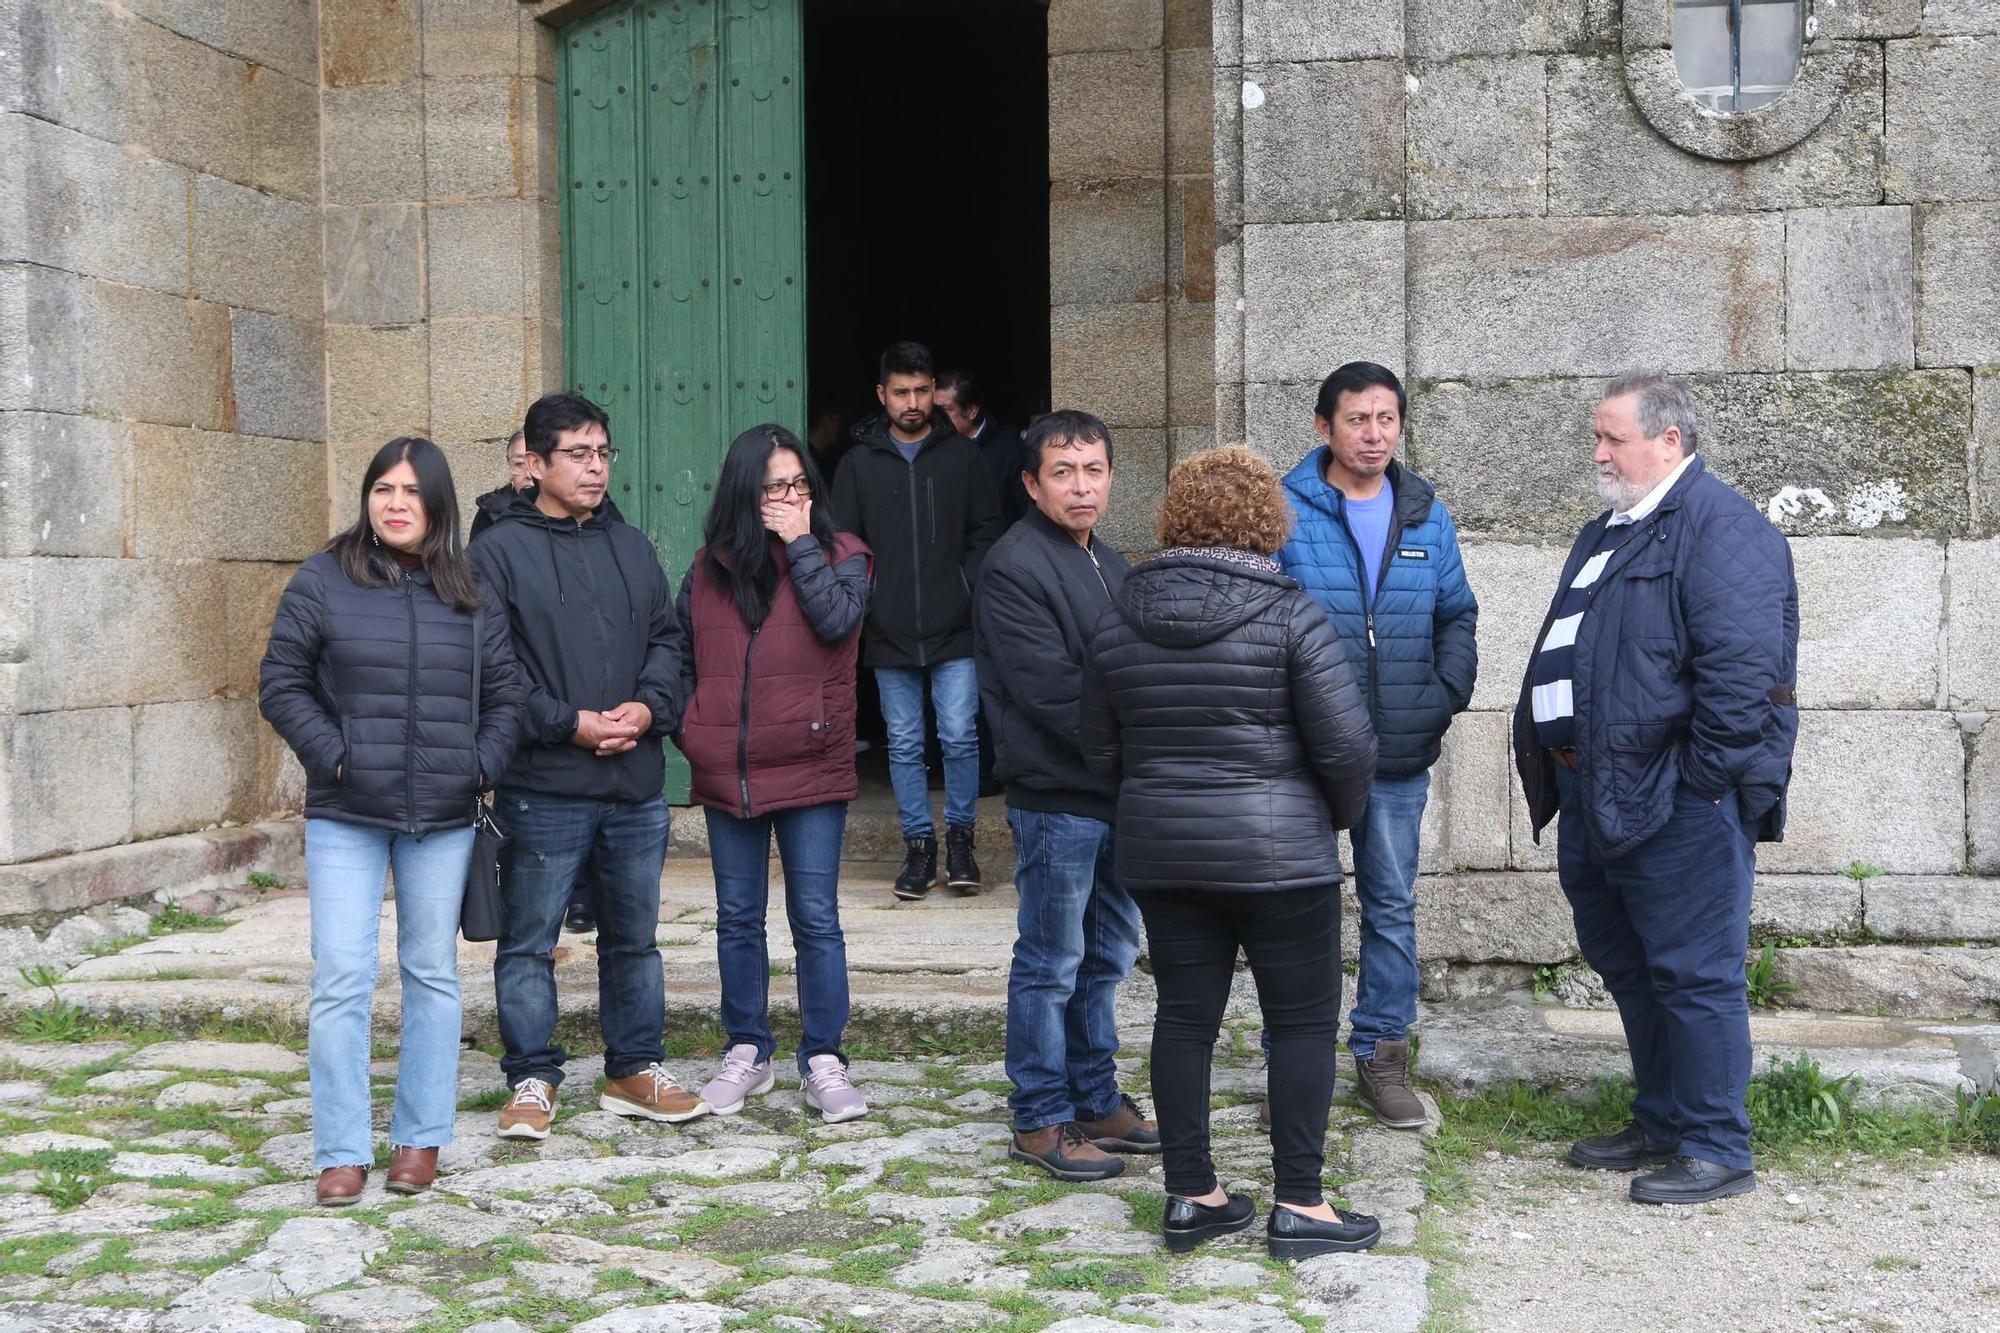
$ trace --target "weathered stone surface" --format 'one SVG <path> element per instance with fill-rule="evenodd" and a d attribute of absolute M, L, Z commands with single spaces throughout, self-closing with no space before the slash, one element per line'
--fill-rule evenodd
<path fill-rule="evenodd" d="M 516 129 L 521 109 L 519 80 L 507 78 L 426 84 L 424 110 L 424 158 L 428 199 L 479 198 L 519 194 Z"/>
<path fill-rule="evenodd" d="M 1243 206 L 1246 223 L 1292 223 L 1400 217 L 1403 212 L 1405 96 L 1401 63 L 1387 60 L 1261 65 L 1246 68 L 1243 125 Z"/>
<path fill-rule="evenodd" d="M 1879 202 L 1882 105 L 1877 50 L 1871 46 L 1841 46 L 1827 56 L 1828 74 L 1839 87 L 1831 115 L 1801 142 L 1778 153 L 1748 161 L 1723 161 L 1691 152 L 1664 138 L 1636 105 L 1617 56 L 1558 57 L 1551 59 L 1548 93 L 1549 212 L 1564 214 L 1641 214 L 1737 211 Z"/>
<path fill-rule="evenodd" d="M 1886 161 L 1883 182 L 1887 198 L 1894 201 L 1990 201 L 2000 196 L 2000 166 L 1981 135 L 1964 133 L 1967 126 L 2000 123 L 2000 36 L 1925 42 L 1894 42 L 1887 45 Z"/>
<path fill-rule="evenodd" d="M 1558 963 L 1574 957 L 1577 950 L 1572 916 L 1554 875 L 1491 874 L 1421 876 L 1416 889 L 1419 960 L 1436 961 Z M 1359 920 L 1350 887 L 1347 894 L 1350 919 Z"/>
<path fill-rule="evenodd" d="M 1755 878 L 1751 912 L 1752 940 L 1804 938 L 1823 940 L 1851 936 L 1859 931 L 1864 921 L 1862 885 L 1846 875 L 1759 875 Z"/>
<path fill-rule="evenodd" d="M 206 175 L 194 176 L 193 275 L 196 295 L 208 301 L 305 319 L 318 320 L 322 312 L 321 220 L 318 207 Z"/>
<path fill-rule="evenodd" d="M 420 87 L 412 85 L 341 88 L 330 86 L 322 95 L 322 144 L 325 202 L 330 205 L 358 205 L 415 201 L 424 197 L 423 106 Z"/>
<path fill-rule="evenodd" d="M 1003 1267 L 1000 1262 L 1004 1252 L 997 1247 L 950 1237 L 933 1237 L 925 1241 L 915 1256 L 889 1274 L 889 1280 L 897 1286 L 909 1288 L 948 1286 L 980 1291 L 1010 1291 L 1025 1288 L 1030 1275 L 1026 1269 Z"/>
<path fill-rule="evenodd" d="M 927 1159 L 937 1155 L 957 1157 L 977 1156 L 985 1145 L 1005 1142 L 1009 1133 L 1004 1127 L 980 1122 L 944 1128 L 923 1128 L 909 1131 L 892 1137 L 838 1143 L 814 1150 L 806 1160 L 814 1167 L 841 1166 L 868 1169 L 881 1167 L 892 1161 L 907 1159 Z"/>
<path fill-rule="evenodd" d="M 1750 218 L 1612 218 L 1493 220 L 1417 223 L 1410 228 L 1409 316 L 1414 374 L 1436 377 L 1614 374 L 1637 363 L 1672 371 L 1695 369 L 1774 370 L 1783 367 L 1783 222 L 1776 217 Z"/>
<path fill-rule="evenodd" d="M 429 327 L 420 325 L 397 328 L 331 327 L 327 330 L 328 438 L 340 442 L 384 442 L 401 434 L 428 434 L 430 410 Z M 343 504 L 349 497 L 335 496 Z"/>
<path fill-rule="evenodd" d="M 8 783 L 0 810 L 0 862 L 26 860 L 118 842 L 129 835 L 132 792 L 131 717 L 127 709 L 112 708 L 32 714 L 0 719 L 0 750 L 10 774 L 33 775 L 33 780 Z"/>
<path fill-rule="evenodd" d="M 232 310 L 231 314 L 233 379 L 238 429 L 248 434 L 299 440 L 323 440 L 326 434 L 324 325 L 317 317 L 303 320 L 245 310 Z"/>
<path fill-rule="evenodd" d="M 532 1236 L 527 1241 L 557 1262 L 583 1264 L 599 1269 L 616 1267 L 630 1269 L 649 1283 L 698 1299 L 714 1287 L 732 1282 L 738 1274 L 730 1266 L 695 1254 L 666 1252 L 634 1246 L 614 1246 L 567 1234 L 546 1232 Z"/>
<path fill-rule="evenodd" d="M 0 412 L 0 554 L 117 557 L 124 553 L 130 425 L 89 417 L 28 412 Z"/>
<path fill-rule="evenodd" d="M 1302 1295 L 1316 1307 L 1312 1312 L 1322 1314 L 1341 1328 L 1366 1333 L 1414 1333 L 1424 1324 L 1428 1309 L 1428 1261 L 1413 1255 L 1333 1254 L 1305 1260 L 1294 1267 L 1294 1279 Z"/>
<path fill-rule="evenodd" d="M 1161 300 L 1166 272 L 1165 237 L 1162 228 L 1165 186 L 1156 180 L 1126 180 L 1109 182 L 1055 181 L 1050 186 L 1050 299 L 1053 304 L 1119 304 Z"/>
<path fill-rule="evenodd" d="M 1404 49 L 1404 5 L 1392 0 L 1252 0 L 1242 6 L 1242 62 L 1247 63 L 1348 60 L 1374 56 L 1401 57 Z"/>
<path fill-rule="evenodd" d="M 1469 583 L 1480 606 L 1478 633 L 1479 670 L 1473 694 L 1473 708 L 1510 716 L 1518 696 L 1536 635 L 1554 595 L 1567 549 L 1560 547 L 1462 538 L 1461 550 Z M 1443 496 L 1457 517 L 1458 495 Z"/>
<path fill-rule="evenodd" d="M 247 818 L 259 813 L 255 803 L 257 768 L 256 733 L 258 721 L 254 699 L 198 700 L 148 705 L 134 710 L 132 837 L 147 838 L 182 832 L 221 820 Z"/>
<path fill-rule="evenodd" d="M 1407 8 L 1409 50 L 1419 61 L 1437 61 L 1471 55 L 1512 55 L 1516 53 L 1561 51 L 1575 48 L 1585 37 L 1585 5 L 1577 0 L 1493 0 L 1489 3 L 1468 5 L 1452 0 L 1415 0 Z"/>
<path fill-rule="evenodd" d="M 721 1306 L 698 1302 L 676 1302 L 662 1305 L 625 1307 L 575 1325 L 571 1333 L 719 1333 L 735 1313 Z"/>
<path fill-rule="evenodd" d="M 1964 752 L 1958 728 L 1950 714 L 1930 712 L 1803 710 L 1801 716 L 1784 842 L 1758 847 L 1759 868 L 1772 873 L 1835 873 L 1859 861 L 1891 874 L 1951 874 L 1962 868 L 1964 853 Z"/>
<path fill-rule="evenodd" d="M 1899 538 L 1819 537 L 1793 539 L 1791 546 L 1799 589 L 1801 622 L 1797 688 L 1802 708 L 1928 708 L 1937 701 L 1941 670 L 1939 647 L 1945 577 L 1945 549 L 1943 543 Z"/>
<path fill-rule="evenodd" d="M 1410 215 L 1424 219 L 1517 216 L 1546 210 L 1547 108 L 1544 59 L 1528 56 L 1457 61 L 1422 72 L 1409 102 L 1408 182 Z M 1478 7 L 1465 7 L 1464 12 L 1479 13 Z"/>
<path fill-rule="evenodd" d="M 1143 1317 L 1154 1327 L 1178 1330 L 1202 1330 L 1227 1329 L 1240 1333 L 1303 1333 L 1303 1326 L 1283 1310 L 1264 1305 L 1224 1299 L 1185 1303 L 1161 1293 L 1139 1292 L 1122 1296 L 1112 1310 L 1114 1315 Z"/>
<path fill-rule="evenodd" d="M 177 1307 L 203 1308 L 221 1304 L 295 1300 L 353 1282 L 361 1275 L 367 1263 L 386 1249 L 390 1239 L 384 1232 L 348 1219 L 294 1218 L 283 1223 L 261 1251 L 213 1273 L 174 1302 Z"/>
<path fill-rule="evenodd" d="M 1991 0 L 1923 0 L 1923 31 L 1933 35 L 2000 34 L 2000 8 L 1996 8 Z"/>
<path fill-rule="evenodd" d="M 1051 0 L 1048 16 L 1048 53 L 1053 56 L 1086 51 L 1138 51 L 1163 46 L 1163 7 L 1159 0 Z"/>
<path fill-rule="evenodd" d="M 266 1043 L 211 1041 L 175 1041 L 154 1044 L 146 1047 L 126 1062 L 133 1067 L 144 1069 L 176 1069 L 226 1072 L 242 1074 L 290 1074 L 304 1072 L 307 1067 L 305 1056 L 280 1046 Z"/>
<path fill-rule="evenodd" d="M 2000 729 L 1990 719 L 1971 742 L 1971 758 L 1966 769 L 1969 859 L 1971 870 L 1981 875 L 2000 875 Z"/>
<path fill-rule="evenodd" d="M 1170 308 L 1168 335 L 1169 420 L 1175 427 L 1211 425 L 1213 419 L 1214 384 L 1213 373 L 1213 307 L 1205 306 L 1175 306 Z"/>
<path fill-rule="evenodd" d="M 739 1308 L 752 1310 L 796 1308 L 834 1312 L 866 1327 L 888 1333 L 925 1333 L 933 1329 L 978 1327 L 996 1316 L 991 1308 L 975 1301 L 945 1301 L 877 1288 L 863 1288 L 809 1276 L 790 1276 L 752 1288 L 732 1302 Z"/>
<path fill-rule="evenodd" d="M 240 1185 L 264 1180 L 262 1170 L 214 1165 L 199 1155 L 183 1153 L 122 1152 L 113 1158 L 109 1169 L 115 1173 L 145 1179 L 181 1178 L 207 1183 Z"/>
<path fill-rule="evenodd" d="M 1246 377 L 1252 381 L 1318 382 L 1330 369 L 1352 359 L 1369 359 L 1399 370 L 1404 339 L 1404 226 L 1386 222 L 1245 226 L 1243 236 L 1246 289 Z M 1301 424 L 1310 429 L 1310 414 Z"/>
<path fill-rule="evenodd" d="M 1171 176 L 1206 176 L 1215 170 L 1215 73 L 1207 51 L 1168 51 L 1166 57 L 1167 105 L 1167 174 Z"/>
<path fill-rule="evenodd" d="M 1787 998 L 1794 1004 L 1817 1009 L 1911 1017 L 1948 1018 L 1988 1018 L 2000 1016 L 2000 949 L 1973 947 L 1915 948 L 1877 945 L 1854 948 L 1790 949 L 1777 951 L 1778 976 L 1796 987 Z"/>
<path fill-rule="evenodd" d="M 1127 553 L 1153 549 L 1157 544 L 1158 497 L 1164 495 L 1165 479 L 1174 456 L 1170 456 L 1167 431 L 1138 427 L 1121 427 L 1114 432 L 1116 455 L 1116 480 L 1111 504 L 1097 530 L 1105 540 Z"/>
<path fill-rule="evenodd" d="M 425 259 L 429 288 L 430 314 L 434 318 L 519 315 L 525 290 L 523 261 L 529 229 L 535 217 L 535 206 L 510 199 L 470 204 L 438 206 L 427 209 L 428 244 Z"/>
<path fill-rule="evenodd" d="M 133 465 L 135 504 L 134 554 L 164 559 L 303 560 L 325 541 L 325 454 L 314 444 L 141 425 L 133 430 Z"/>
<path fill-rule="evenodd" d="M 505 436 L 519 425 L 523 408 L 523 324 L 517 320 L 497 319 L 432 323 L 430 335 L 432 411 L 431 427 L 437 439 L 456 443 Z"/>
<path fill-rule="evenodd" d="M 982 1234 L 1005 1238 L 1017 1237 L 1032 1231 L 1073 1230 L 1092 1227 L 1122 1229 L 1129 1225 L 1131 1206 L 1125 1199 L 1109 1194 L 1075 1194 L 998 1217 L 982 1225 Z"/>
<path fill-rule="evenodd" d="M 2000 587 L 2000 537 L 1974 541 L 1958 540 L 1949 544 L 1948 557 L 1950 600 L 1947 612 L 1947 647 L 1948 697 L 1954 706 L 2000 708 L 2000 604 L 1996 604 L 1994 590 Z"/>
<path fill-rule="evenodd" d="M 2000 527 L 2000 364 L 1975 370 L 1973 384 L 1973 531 L 1989 533 Z"/>
<path fill-rule="evenodd" d="M 326 318 L 330 323 L 377 325 L 414 323 L 424 316 L 422 280 L 419 261 L 422 210 L 416 206 L 389 205 L 368 207 L 330 207 L 325 210 Z"/>
<path fill-rule="evenodd" d="M 507 1191 L 555 1189 L 573 1187 L 587 1189 L 643 1175 L 673 1174 L 676 1170 L 675 1157 L 634 1155 L 576 1160 L 533 1161 L 492 1167 L 453 1176 L 453 1192 L 463 1194 L 496 1194 Z"/>
<path fill-rule="evenodd" d="M 321 75 L 329 89 L 372 83 L 402 83 L 416 79 L 422 68 L 421 7 L 378 0 L 320 0 Z"/>
<path fill-rule="evenodd" d="M 1053 397 L 1055 401 L 1088 403 L 1110 426 L 1164 426 L 1166 422 L 1166 309 L 1158 303 L 1147 305 L 1095 306 L 1057 306 L 1050 312 Z"/>
<path fill-rule="evenodd" d="M 0 256 L 170 292 L 186 291 L 188 231 L 186 169 L 29 116 L 0 114 L 0 214 L 6 238 L 0 245 Z"/>
<path fill-rule="evenodd" d="M 423 1292 L 409 1287 L 387 1285 L 323 1293 L 310 1299 L 306 1306 L 334 1327 L 385 1330 L 409 1328 L 440 1307 L 439 1301 Z"/>
<path fill-rule="evenodd" d="M 1918 209 L 1918 287 L 1917 358 L 1920 365 L 1975 365 L 2000 362 L 2000 204 L 1928 206 Z"/>
<path fill-rule="evenodd" d="M 1160 51 L 1086 52 L 1052 57 L 1049 62 L 1050 172 L 1051 180 L 1101 180 L 1134 177 L 1161 177 L 1164 173 L 1164 141 L 1161 112 L 1165 89 L 1164 57 Z"/>
<path fill-rule="evenodd" d="M 1243 442 L 1266 456 L 1282 475 L 1307 455 L 1322 446 L 1312 427 L 1318 382 L 1312 379 L 1286 383 L 1252 383 L 1245 385 Z M 1378 339 L 1387 350 L 1389 335 L 1383 334 Z M 1356 353 L 1362 359 L 1373 359 L 1365 353 Z M 1217 436 L 1226 443 L 1227 435 Z"/>
<path fill-rule="evenodd" d="M 13 865 L 0 864 L 0 917 L 21 918 L 75 910 L 167 889 L 192 892 L 241 883 L 245 873 L 257 869 L 294 877 L 300 873 L 300 825 L 296 821 L 212 830 Z M 51 1057 L 51 1048 L 43 1047 L 10 1055 L 18 1063 Z"/>
<path fill-rule="evenodd" d="M 1802 211 L 1791 214 L 1787 221 L 1787 366 L 1796 370 L 1904 368 L 1914 365 L 1915 279 L 1911 216 L 1908 208 L 1886 207 Z"/>
<path fill-rule="evenodd" d="M 1861 886 L 1869 931 L 1880 938 L 1899 941 L 2000 942 L 2000 880 L 1965 876 L 1951 876 L 1934 878 L 1884 876 L 1867 879 Z"/>
<path fill-rule="evenodd" d="M 1509 715 L 1468 712 L 1457 715 L 1444 738 L 1440 760 L 1432 772 L 1431 792 L 1420 843 L 1420 869 L 1429 872 L 1456 870 L 1502 870 L 1508 866 L 1510 853 L 1510 813 L 1507 783 L 1512 764 Z"/>

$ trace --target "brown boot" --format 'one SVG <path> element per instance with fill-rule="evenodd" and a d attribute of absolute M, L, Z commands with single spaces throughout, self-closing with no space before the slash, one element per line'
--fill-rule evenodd
<path fill-rule="evenodd" d="M 710 1109 L 699 1097 L 683 1089 L 662 1065 L 654 1063 L 644 1070 L 622 1078 L 605 1080 L 599 1102 L 599 1108 L 622 1116 L 674 1123 L 686 1121 L 708 1113 Z"/>
<path fill-rule="evenodd" d="M 1157 1154 L 1163 1150 L 1156 1122 L 1145 1118 L 1132 1098 L 1121 1094 L 1119 1105 L 1109 1116 L 1098 1120 L 1078 1120 L 1077 1125 L 1092 1141 L 1095 1147 L 1107 1151 L 1146 1154 Z"/>
<path fill-rule="evenodd" d="M 1410 1084 L 1408 1043 L 1404 1041 L 1379 1041 L 1368 1060 L 1355 1060 L 1358 1098 L 1375 1113 L 1381 1124 L 1394 1129 L 1419 1129 L 1427 1122 L 1427 1112 Z"/>
<path fill-rule="evenodd" d="M 1015 1131 L 1009 1153 L 1011 1159 L 1040 1167 L 1057 1179 L 1069 1181 L 1092 1181 L 1108 1179 L 1119 1175 L 1126 1168 L 1123 1161 L 1097 1147 L 1079 1125 L 1074 1121 L 1030 1131 Z"/>
<path fill-rule="evenodd" d="M 332 1207 L 352 1205 L 360 1199 L 365 1185 L 367 1168 L 359 1164 L 326 1168 L 320 1172 L 316 1189 L 316 1201 L 319 1206 Z"/>
<path fill-rule="evenodd" d="M 388 1191 L 400 1194 L 416 1194 L 428 1189 L 436 1178 L 438 1147 L 422 1148 L 399 1146 L 394 1149 L 386 1186 Z"/>

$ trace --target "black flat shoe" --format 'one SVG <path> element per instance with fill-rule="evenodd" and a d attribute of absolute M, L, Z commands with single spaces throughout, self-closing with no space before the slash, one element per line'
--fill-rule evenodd
<path fill-rule="evenodd" d="M 1629 1186 L 1629 1197 L 1636 1203 L 1685 1205 L 1702 1203 L 1749 1192 L 1755 1188 L 1754 1170 L 1734 1169 L 1680 1154 L 1663 1170 L 1636 1177 Z"/>
<path fill-rule="evenodd" d="M 1615 1135 L 1581 1140 L 1573 1143 L 1568 1153 L 1568 1161 L 1579 1168 L 1614 1171 L 1627 1171 L 1666 1165 L 1675 1154 L 1677 1144 L 1650 1140 L 1636 1124 L 1629 1124 Z"/>
<path fill-rule="evenodd" d="M 1168 1198 L 1162 1225 L 1162 1236 L 1168 1251 L 1185 1254 L 1211 1238 L 1244 1230 L 1254 1221 L 1255 1210 L 1252 1198 L 1243 1194 L 1229 1194 L 1224 1204 L 1211 1206 L 1172 1196 Z"/>
<path fill-rule="evenodd" d="M 573 934 L 589 934 L 597 929 L 596 919 L 590 907 L 582 904 L 573 904 L 566 910 L 564 929 Z"/>
<path fill-rule="evenodd" d="M 1336 1223 L 1323 1221 L 1281 1205 L 1274 1205 L 1267 1221 L 1267 1249 L 1271 1258 L 1283 1260 L 1297 1260 L 1324 1254 L 1362 1251 L 1372 1247 L 1380 1240 L 1381 1228 L 1377 1219 L 1369 1215 L 1335 1210 L 1340 1221 Z"/>

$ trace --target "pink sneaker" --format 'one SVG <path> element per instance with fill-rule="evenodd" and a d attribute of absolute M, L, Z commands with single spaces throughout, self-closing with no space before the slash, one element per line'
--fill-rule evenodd
<path fill-rule="evenodd" d="M 869 1111 L 865 1101 L 849 1079 L 844 1065 L 837 1055 L 821 1055 L 810 1058 L 802 1092 L 803 1101 L 806 1106 L 818 1110 L 826 1123 L 840 1123 L 861 1117 Z"/>
<path fill-rule="evenodd" d="M 726 1054 L 722 1070 L 701 1089 L 700 1098 L 716 1115 L 730 1115 L 741 1111 L 749 1096 L 767 1094 L 775 1084 L 772 1061 L 757 1061 L 757 1048 L 750 1044 L 739 1044 L 731 1047 Z"/>

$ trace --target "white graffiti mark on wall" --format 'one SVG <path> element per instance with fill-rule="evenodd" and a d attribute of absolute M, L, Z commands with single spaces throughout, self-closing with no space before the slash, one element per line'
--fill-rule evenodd
<path fill-rule="evenodd" d="M 1886 521 L 1902 522 L 1906 517 L 1905 501 L 1906 495 L 1900 483 L 1892 478 L 1857 487 L 1849 496 L 1845 511 L 1848 522 L 1861 529 L 1871 529 Z"/>
<path fill-rule="evenodd" d="M 1834 517 L 1839 510 L 1820 488 L 1814 487 L 1802 489 L 1788 485 L 1780 489 L 1766 505 L 1767 517 L 1775 524 L 1782 524 L 1785 520 L 1803 516 L 1807 505 L 1812 507 L 1811 519 L 1822 520 Z"/>
<path fill-rule="evenodd" d="M 1843 521 L 1846 526 L 1862 530 L 1874 529 L 1886 522 L 1906 522 L 1908 494 L 1899 481 L 1892 478 L 1861 484 L 1849 493 L 1844 506 L 1836 505 L 1822 488 L 1786 486 L 1779 489 L 1764 506 L 1767 516 L 1774 524 L 1798 526 L 1804 524 Z"/>

